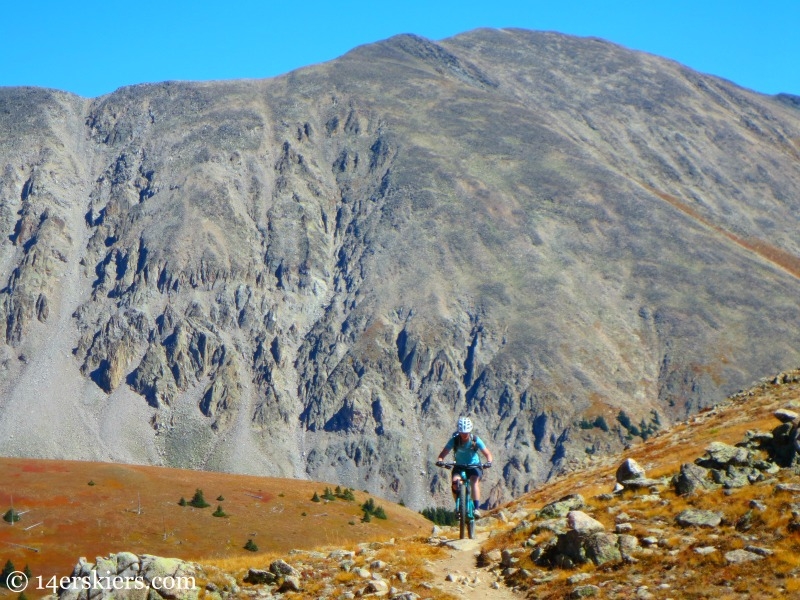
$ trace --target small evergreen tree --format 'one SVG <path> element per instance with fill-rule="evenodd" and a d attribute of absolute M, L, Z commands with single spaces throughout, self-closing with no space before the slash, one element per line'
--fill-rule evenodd
<path fill-rule="evenodd" d="M 314 502 L 319 502 L 321 501 L 316 491 L 315 491 L 312 497 L 311 501 Z"/>
<path fill-rule="evenodd" d="M 181 506 L 186 506 L 187 504 L 187 502 L 184 497 L 181 497 L 178 503 Z"/>
<path fill-rule="evenodd" d="M 205 508 L 211 506 L 205 501 L 202 490 L 198 488 L 189 504 L 190 505 L 196 508 Z"/>
<path fill-rule="evenodd" d="M 9 523 L 15 523 L 19 521 L 20 517 L 19 513 L 12 508 L 11 508 L 3 515 L 3 520 Z"/>
<path fill-rule="evenodd" d="M 253 552 L 257 552 L 258 550 L 258 546 L 251 540 L 253 539 L 248 539 L 247 543 L 245 544 L 244 549 Z"/>
<path fill-rule="evenodd" d="M 369 498 L 368 500 L 363 503 L 361 507 L 363 511 L 367 512 L 368 513 L 373 513 L 375 509 L 375 503 L 373 499 Z"/>
<path fill-rule="evenodd" d="M 225 500 L 223 496 L 221 494 L 217 499 L 218 502 L 221 502 Z"/>
<path fill-rule="evenodd" d="M 329 487 L 326 487 L 323 495 L 322 498 L 328 501 L 332 501 L 336 499 L 333 493 Z"/>
<path fill-rule="evenodd" d="M 595 427 L 600 429 L 604 432 L 609 432 L 609 427 L 605 419 L 601 414 L 595 418 L 594 425 Z"/>
<path fill-rule="evenodd" d="M 364 514 L 361 520 L 366 523 L 370 522 L 371 521 L 371 517 L 369 512 L 365 510 L 364 513 Z"/>
<path fill-rule="evenodd" d="M 355 497 L 353 493 L 353 490 L 348 488 L 343 492 L 342 497 L 344 500 L 349 501 L 355 501 Z"/>
<path fill-rule="evenodd" d="M 26 563 L 25 568 L 24 566 L 23 572 L 29 581 L 31 580 L 33 576 L 30 568 L 28 564 Z"/>
<path fill-rule="evenodd" d="M 8 586 L 8 579 L 11 575 L 16 570 L 14 565 L 12 561 L 8 559 L 4 567 L 0 573 L 0 587 L 7 588 Z"/>
<path fill-rule="evenodd" d="M 447 526 L 451 526 L 455 524 L 457 520 L 457 518 L 453 510 L 449 510 L 441 507 L 430 508 L 426 508 L 420 511 L 424 517 L 438 525 Z"/>
<path fill-rule="evenodd" d="M 387 516 L 382 506 L 377 506 L 373 512 L 374 516 L 379 519 L 386 520 Z"/>
<path fill-rule="evenodd" d="M 342 491 L 341 487 L 337 485 L 335 489 L 335 496 L 340 497 L 342 496 Z"/>
<path fill-rule="evenodd" d="M 91 479 L 88 483 L 89 486 L 94 486 L 97 484 L 92 480 Z"/>
<path fill-rule="evenodd" d="M 212 513 L 212 516 L 217 517 L 224 517 L 222 518 L 228 517 L 228 514 L 224 512 L 220 504 L 214 513 Z"/>

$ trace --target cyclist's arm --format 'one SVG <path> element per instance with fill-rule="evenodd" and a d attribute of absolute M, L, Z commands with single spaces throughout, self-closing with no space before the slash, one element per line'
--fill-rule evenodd
<path fill-rule="evenodd" d="M 479 438 L 477 443 L 478 449 L 484 456 L 489 463 L 493 462 L 492 455 L 488 448 L 483 441 Z"/>

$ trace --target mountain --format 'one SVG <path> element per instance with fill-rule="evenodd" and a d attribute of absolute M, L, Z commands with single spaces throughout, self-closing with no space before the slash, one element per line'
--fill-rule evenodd
<path fill-rule="evenodd" d="M 93 100 L 35 88 L 0 88 L 0 338 L 0 453 L 4 455 L 143 463 L 324 480 L 371 491 L 419 508 L 447 494 L 448 478 L 432 471 L 432 463 L 460 415 L 470 413 L 496 457 L 484 496 L 494 505 L 572 467 L 715 403 L 758 377 L 800 363 L 800 333 L 795 326 L 800 296 L 800 113 L 791 95 L 764 96 L 666 60 L 595 39 L 509 29 L 472 31 L 437 43 L 407 34 L 356 49 L 336 60 L 268 80 L 138 85 Z"/>

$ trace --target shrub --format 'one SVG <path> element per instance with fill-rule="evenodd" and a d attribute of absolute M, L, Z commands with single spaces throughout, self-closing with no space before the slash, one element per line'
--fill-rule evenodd
<path fill-rule="evenodd" d="M 258 546 L 254 543 L 252 539 L 248 539 L 247 543 L 244 545 L 244 549 L 253 552 L 257 552 L 258 550 Z"/>
<path fill-rule="evenodd" d="M 211 506 L 204 499 L 202 490 L 198 488 L 189 504 L 190 505 L 196 508 L 205 508 Z"/>
<path fill-rule="evenodd" d="M 97 484 L 92 480 L 91 479 L 88 483 L 89 486 L 94 486 Z"/>
<path fill-rule="evenodd" d="M 225 500 L 223 496 L 221 494 L 218 498 L 217 496 L 217 501 L 220 502 L 224 501 Z"/>
<path fill-rule="evenodd" d="M 220 504 L 214 513 L 212 513 L 212 516 L 217 517 L 221 517 L 223 518 L 228 517 L 228 514 L 224 512 Z"/>
<path fill-rule="evenodd" d="M 184 497 L 181 497 L 178 503 L 181 506 L 186 506 L 187 504 L 187 502 Z"/>

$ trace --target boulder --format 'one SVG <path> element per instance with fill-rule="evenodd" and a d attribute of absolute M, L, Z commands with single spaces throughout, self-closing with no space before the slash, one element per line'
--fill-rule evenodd
<path fill-rule="evenodd" d="M 706 450 L 706 455 L 697 461 L 701 466 L 721 468 L 725 468 L 729 465 L 740 466 L 749 466 L 752 461 L 752 454 L 748 449 L 734 446 L 720 442 L 712 442 Z"/>
<path fill-rule="evenodd" d="M 280 593 L 291 592 L 298 592 L 302 591 L 299 578 L 298 576 L 291 575 L 287 575 L 278 590 Z"/>
<path fill-rule="evenodd" d="M 672 480 L 672 484 L 676 492 L 680 495 L 689 495 L 700 489 L 712 489 L 716 487 L 708 477 L 708 470 L 698 465 L 690 463 L 684 463 L 680 469 L 680 473 L 674 476 Z"/>
<path fill-rule="evenodd" d="M 548 519 L 535 524 L 532 533 L 537 535 L 545 531 L 557 534 L 561 534 L 567 531 L 567 518 L 558 518 L 556 519 Z"/>
<path fill-rule="evenodd" d="M 270 564 L 269 571 L 278 576 L 288 576 L 299 577 L 300 573 L 293 567 L 284 561 L 279 559 L 274 561 Z"/>
<path fill-rule="evenodd" d="M 567 523 L 569 528 L 580 534 L 586 534 L 605 531 L 604 525 L 587 514 L 581 511 L 570 511 L 567 515 Z"/>
<path fill-rule="evenodd" d="M 584 543 L 586 557 L 598 566 L 611 562 L 617 562 L 623 559 L 618 544 L 618 536 L 615 534 L 598 532 L 588 536 Z"/>
<path fill-rule="evenodd" d="M 800 414 L 794 411 L 787 409 L 783 408 L 778 410 L 774 412 L 774 417 L 782 423 L 790 423 L 796 421 L 800 418 Z"/>
<path fill-rule="evenodd" d="M 247 574 L 243 579 L 244 584 L 245 583 L 256 585 L 272 584 L 276 582 L 277 576 L 270 571 L 260 569 L 250 568 Z"/>
<path fill-rule="evenodd" d="M 619 466 L 616 472 L 616 481 L 622 484 L 630 480 L 646 478 L 646 470 L 633 459 L 628 458 Z"/>

